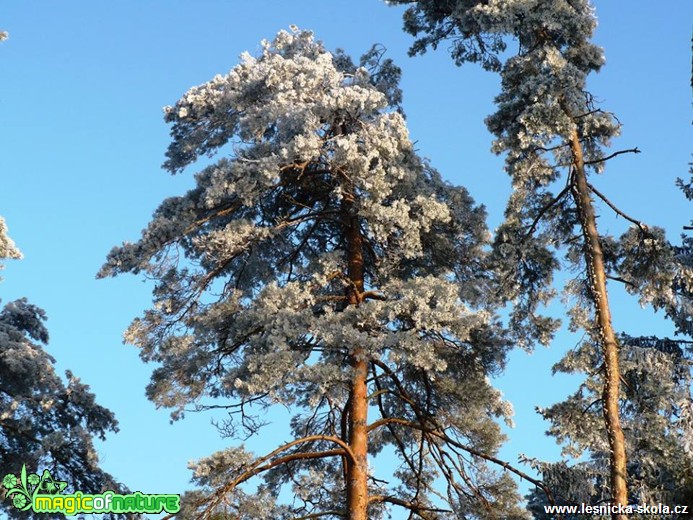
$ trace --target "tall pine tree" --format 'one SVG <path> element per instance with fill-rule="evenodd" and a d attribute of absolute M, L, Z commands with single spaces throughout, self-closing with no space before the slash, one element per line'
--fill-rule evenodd
<path fill-rule="evenodd" d="M 242 447 L 232 447 L 194 464 L 194 481 L 203 487 L 186 498 L 188 517 L 231 516 L 235 518 L 384 518 L 389 507 L 404 509 L 411 518 L 437 519 L 454 518 L 505 519 L 523 517 L 513 483 L 494 455 L 503 437 L 494 418 L 508 418 L 510 410 L 488 378 L 502 369 L 509 345 L 492 310 L 493 281 L 485 265 L 488 240 L 484 212 L 463 188 L 451 186 L 414 153 L 399 106 L 398 69 L 374 48 L 356 67 L 346 55 L 329 53 L 310 33 L 295 29 L 264 42 L 261 56 L 243 55 L 241 65 L 187 92 L 165 115 L 173 130 L 165 168 L 175 174 L 207 155 L 219 157 L 196 174 L 196 187 L 184 195 L 164 200 L 138 242 L 113 249 L 99 275 L 142 273 L 156 281 L 154 307 L 132 323 L 126 339 L 140 347 L 143 360 L 157 363 L 147 396 L 179 419 L 187 409 L 225 408 L 229 413 L 226 434 L 239 427 L 252 434 L 261 429 L 257 411 L 269 405 L 290 407 L 292 440 L 263 456 L 254 456 Z M 400 465 L 387 480 L 377 478 L 370 461 L 385 449 L 396 452 Z M 291 486 L 295 499 L 289 504 L 275 500 L 284 486 Z M 255 494 L 240 485 L 257 474 L 263 478 Z"/>

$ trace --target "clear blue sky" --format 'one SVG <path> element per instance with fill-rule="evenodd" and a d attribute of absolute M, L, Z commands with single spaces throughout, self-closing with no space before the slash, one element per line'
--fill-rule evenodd
<path fill-rule="evenodd" d="M 160 107 L 174 103 L 187 89 L 235 66 L 242 51 L 257 52 L 259 41 L 292 24 L 312 30 L 332 49 L 340 46 L 356 57 L 378 41 L 403 70 L 404 104 L 412 137 L 422 155 L 427 156 L 449 182 L 466 185 L 478 201 L 488 206 L 491 228 L 499 223 L 510 185 L 500 160 L 489 152 L 491 138 L 482 121 L 492 111 L 497 79 L 473 66 L 455 68 L 444 49 L 413 59 L 405 55 L 412 38 L 402 32 L 401 9 L 390 8 L 378 0 L 320 0 L 236 2 L 225 0 L 120 0 L 116 2 L 4 0 L 0 27 L 11 35 L 0 47 L 0 212 L 26 259 L 8 264 L 0 290 L 4 302 L 25 296 L 48 312 L 51 340 L 48 350 L 57 358 L 59 371 L 70 368 L 95 391 L 99 402 L 116 412 L 122 431 L 98 446 L 105 468 L 133 489 L 149 493 L 178 493 L 188 488 L 187 460 L 206 456 L 234 441 L 220 439 L 208 415 L 193 414 L 170 426 L 167 410 L 156 410 L 143 395 L 152 368 L 140 362 L 135 348 L 121 344 L 121 334 L 131 320 L 149 305 L 151 285 L 129 276 L 97 281 L 94 276 L 112 246 L 137 238 L 159 202 L 192 186 L 191 172 L 173 178 L 160 169 L 169 137 Z M 596 41 L 606 48 L 607 65 L 590 83 L 590 90 L 623 122 L 623 134 L 613 149 L 639 147 L 643 154 L 619 157 L 595 183 L 630 215 L 666 227 L 674 240 L 690 216 L 690 207 L 674 184 L 677 176 L 685 177 L 693 148 L 690 80 L 693 1 L 667 0 L 658 3 L 600 0 L 595 2 L 600 23 Z M 549 405 L 575 385 L 575 380 L 550 376 L 550 367 L 576 339 L 562 334 L 551 349 L 513 355 L 507 372 L 498 383 L 515 406 L 517 425 L 501 455 L 515 463 L 518 451 L 539 458 L 556 458 L 558 451 L 533 410 L 536 405 Z M 667 333 L 671 327 L 614 289 L 615 327 L 633 334 Z M 276 426 L 251 443 L 259 451 L 269 451 L 279 440 Z M 608 231 L 618 233 L 622 225 L 602 211 Z"/>

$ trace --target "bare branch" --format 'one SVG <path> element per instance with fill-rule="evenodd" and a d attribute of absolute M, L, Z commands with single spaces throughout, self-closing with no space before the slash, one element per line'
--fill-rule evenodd
<path fill-rule="evenodd" d="M 603 398 L 599 398 L 595 400 L 586 407 L 584 409 L 582 413 L 584 415 L 596 404 L 603 402 Z"/>
<path fill-rule="evenodd" d="M 386 425 L 395 442 L 401 456 L 412 472 L 417 476 L 422 473 L 420 464 L 417 471 L 417 467 L 407 452 L 405 445 L 398 433 L 392 425 Z M 382 398 L 381 392 L 388 390 L 382 388 L 374 366 L 373 371 L 376 376 L 374 379 L 378 392 L 374 395 L 377 396 L 377 405 L 382 416 L 385 417 L 387 416 Z M 417 478 L 417 497 L 420 490 L 421 481 Z M 423 437 L 421 441 L 423 443 Z"/>
<path fill-rule="evenodd" d="M 210 220 L 228 215 L 238 210 L 243 205 L 239 200 L 235 199 L 231 204 L 226 207 L 221 208 L 215 210 L 211 212 L 205 217 L 199 219 L 190 224 L 183 232 L 181 235 L 182 236 L 186 235 L 190 233 L 194 230 Z"/>
<path fill-rule="evenodd" d="M 437 437 L 450 445 L 465 451 L 473 455 L 498 465 L 526 480 L 544 491 L 551 504 L 555 503 L 553 496 L 550 490 L 542 481 L 535 479 L 524 472 L 515 468 L 507 462 L 456 441 L 443 432 L 426 428 L 425 426 L 402 419 L 396 418 L 384 418 L 369 425 L 369 431 L 388 424 L 397 424 L 424 432 L 425 433 Z"/>
<path fill-rule="evenodd" d="M 562 143 L 555 146 L 549 147 L 545 147 L 537 146 L 532 149 L 533 152 L 549 152 L 554 151 L 558 149 L 564 148 L 568 146 L 568 143 Z"/>
<path fill-rule="evenodd" d="M 573 119 L 579 119 L 585 117 L 586 117 L 595 113 L 603 113 L 603 110 L 601 109 L 595 109 L 573 117 L 575 118 Z"/>
<path fill-rule="evenodd" d="M 360 294 L 360 298 L 364 301 L 368 299 L 372 299 L 382 301 L 386 301 L 387 297 L 381 293 L 377 291 L 370 290 L 364 292 Z"/>
<path fill-rule="evenodd" d="M 325 516 L 335 516 L 344 517 L 344 514 L 340 511 L 323 511 L 325 512 L 313 513 L 300 517 L 296 517 L 292 520 L 308 520 Z"/>
<path fill-rule="evenodd" d="M 560 201 L 569 191 L 569 186 L 566 186 L 561 192 L 540 210 L 538 215 L 535 218 L 527 231 L 524 236 L 521 240 L 522 243 L 533 234 L 539 222 L 548 211 L 550 209 Z"/>
<path fill-rule="evenodd" d="M 613 153 L 608 156 L 593 160 L 589 161 L 584 161 L 583 165 L 588 165 L 595 164 L 607 161 L 619 155 L 630 153 L 638 154 L 642 152 L 637 148 L 622 150 Z"/>
<path fill-rule="evenodd" d="M 606 275 L 607 278 L 611 280 L 620 282 L 631 287 L 635 287 L 637 286 L 633 283 L 620 277 L 610 275 Z"/>
<path fill-rule="evenodd" d="M 618 208 L 604 195 L 600 192 L 591 184 L 587 182 L 587 185 L 591 191 L 601 199 L 615 212 L 630 222 L 636 225 L 644 232 L 648 233 L 648 226 L 641 222 L 629 216 L 623 212 Z"/>

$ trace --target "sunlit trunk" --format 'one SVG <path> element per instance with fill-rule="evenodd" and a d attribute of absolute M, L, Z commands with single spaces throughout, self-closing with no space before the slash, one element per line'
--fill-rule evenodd
<path fill-rule="evenodd" d="M 347 462 L 347 494 L 346 511 L 348 520 L 367 520 L 368 498 L 368 469 L 367 462 L 368 440 L 367 422 L 368 416 L 368 393 L 367 384 L 368 362 L 362 349 L 355 348 L 351 356 L 350 363 L 353 370 L 353 376 L 350 393 L 348 416 L 348 442 L 356 460 Z M 353 194 L 349 193 L 345 198 L 343 206 L 347 244 L 348 280 L 352 285 L 347 292 L 349 305 L 359 305 L 364 288 L 363 241 L 359 226 L 359 220 L 354 213 Z"/>
<path fill-rule="evenodd" d="M 577 131 L 573 131 L 570 142 L 573 158 L 573 176 L 571 180 L 572 194 L 576 204 L 584 236 L 585 259 L 589 278 L 588 282 L 594 303 L 596 322 L 598 328 L 604 360 L 604 385 L 602 397 L 605 422 L 610 449 L 610 476 L 613 504 L 628 505 L 626 474 L 626 458 L 625 441 L 620 421 L 619 410 L 620 372 L 618 346 L 612 325 L 606 285 L 606 273 L 601 245 L 597 229 L 594 209 L 585 173 L 582 148 Z M 627 516 L 615 513 L 611 515 L 614 520 L 625 520 Z"/>

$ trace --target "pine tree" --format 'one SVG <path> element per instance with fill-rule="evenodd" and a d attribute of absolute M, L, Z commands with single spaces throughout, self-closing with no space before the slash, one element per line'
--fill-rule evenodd
<path fill-rule="evenodd" d="M 586 77 L 604 64 L 603 50 L 590 42 L 597 21 L 588 0 L 560 0 L 549 2 L 530 0 L 458 0 L 449 2 L 393 0 L 392 4 L 410 4 L 404 16 L 405 30 L 417 37 L 410 54 L 417 54 L 446 41 L 456 64 L 475 62 L 501 75 L 502 90 L 496 99 L 498 110 L 486 120 L 496 139 L 493 150 L 506 155 L 506 170 L 512 179 L 513 191 L 506 210 L 506 219 L 495 237 L 495 257 L 507 280 L 506 295 L 515 301 L 512 326 L 521 333 L 530 330 L 551 335 L 553 323 L 537 316 L 538 306 L 553 297 L 552 277 L 561 264 L 580 274 L 567 284 L 566 295 L 574 303 L 569 313 L 571 330 L 584 330 L 587 338 L 558 365 L 555 370 L 589 374 L 579 391 L 566 401 L 541 412 L 553 423 L 551 433 L 568 444 L 566 454 L 591 453 L 594 464 L 572 470 L 564 464 L 542 466 L 545 480 L 559 500 L 606 500 L 625 505 L 639 498 L 666 497 L 662 489 L 674 490 L 691 459 L 691 450 L 682 448 L 681 440 L 691 438 L 689 349 L 684 342 L 619 336 L 612 327 L 606 280 L 617 281 L 644 303 L 667 312 L 685 334 L 691 331 L 681 325 L 690 322 L 691 269 L 666 239 L 663 230 L 645 225 L 620 210 L 590 182 L 589 172 L 601 172 L 608 160 L 624 153 L 638 153 L 637 148 L 609 153 L 607 147 L 620 130 L 615 116 L 599 108 L 586 88 Z M 598 230 L 595 199 L 632 226 L 618 239 L 602 235 Z M 651 468 L 659 453 L 681 462 L 675 476 Z M 510 40 L 517 44 L 517 53 L 506 53 Z M 643 421 L 658 418 L 650 431 Z M 668 384 L 655 386 L 664 377 Z M 562 263 L 557 254 L 566 253 Z"/>
<path fill-rule="evenodd" d="M 99 468 L 97 454 L 91 438 L 95 436 L 103 440 L 108 431 L 117 431 L 117 422 L 110 411 L 96 404 L 94 396 L 84 384 L 70 372 L 66 372 L 67 384 L 54 372 L 54 359 L 43 349 L 48 340 L 48 333 L 43 323 L 46 318 L 45 312 L 23 298 L 6 304 L 0 312 L 0 477 L 10 474 L 19 475 L 23 465 L 33 472 L 49 469 L 54 478 L 68 481 L 71 488 L 88 493 L 99 493 L 106 489 L 122 489 L 111 476 Z M 21 254 L 7 234 L 5 221 L 0 217 L 0 259 L 20 258 Z M 0 488 L 0 507 L 11 518 L 27 518 L 26 514 L 19 511 L 5 496 L 7 490 L 4 486 Z"/>
<path fill-rule="evenodd" d="M 174 106 L 164 109 L 173 134 L 164 168 L 175 174 L 206 156 L 218 157 L 196 175 L 196 187 L 184 195 L 164 200 L 138 242 L 113 249 L 99 276 L 129 272 L 145 274 L 156 281 L 154 307 L 132 323 L 125 338 L 140 348 L 143 361 L 158 363 L 146 392 L 157 405 L 172 408 L 176 420 L 188 410 L 226 409 L 225 434 L 260 432 L 259 409 L 277 404 L 292 409 L 292 440 L 263 456 L 255 456 L 242 447 L 234 446 L 193 464 L 194 480 L 201 488 L 187 495 L 185 517 L 384 519 L 389 508 L 403 508 L 411 518 L 438 519 L 453 518 L 504 519 L 524 517 L 512 482 L 494 455 L 503 437 L 494 418 L 509 418 L 510 408 L 488 378 L 502 369 L 509 344 L 493 312 L 493 280 L 485 265 L 488 240 L 484 212 L 463 188 L 451 186 L 413 150 L 399 105 L 399 70 L 374 47 L 356 67 L 344 53 L 331 54 L 308 32 L 293 29 L 264 44 L 258 58 L 246 54 L 233 70 L 187 92 Z M 385 450 L 394 450 L 401 465 L 387 481 L 377 478 L 370 464 Z M 289 504 L 277 499 L 284 486 L 291 486 L 295 499 Z M 240 485 L 258 474 L 262 480 L 255 492 Z"/>
<path fill-rule="evenodd" d="M 619 268 L 628 276 L 627 281 L 634 293 L 653 281 L 652 273 L 659 273 L 660 287 L 655 292 L 650 285 L 649 293 L 657 296 L 653 303 L 656 308 L 662 309 L 675 326 L 676 338 L 634 337 L 622 333 L 619 338 L 622 378 L 624 389 L 621 410 L 628 448 L 628 473 L 631 502 L 641 504 L 687 505 L 693 508 L 693 378 L 690 370 L 693 365 L 693 342 L 679 336 L 691 337 L 693 330 L 690 282 L 684 278 L 693 267 L 692 243 L 690 236 L 684 236 L 680 247 L 658 248 L 654 251 L 639 247 L 629 256 L 632 262 Z M 563 504 L 601 503 L 608 498 L 606 483 L 608 479 L 608 451 L 594 431 L 599 423 L 598 410 L 594 405 L 599 396 L 600 384 L 593 371 L 597 354 L 592 347 L 585 345 L 556 365 L 556 370 L 569 373 L 582 372 L 588 374 L 586 381 L 565 401 L 540 412 L 553 423 L 550 433 L 568 444 L 568 453 L 577 455 L 586 450 L 591 453 L 590 460 L 573 465 L 532 462 L 544 475 L 544 482 Z M 544 493 L 533 492 L 529 497 L 529 508 L 537 519 L 549 519 L 543 508 L 547 503 Z M 688 200 L 693 198 L 691 185 L 678 181 Z M 652 518 L 651 514 L 634 514 L 630 518 Z M 687 514 L 677 515 L 665 515 L 671 518 L 686 518 Z"/>

